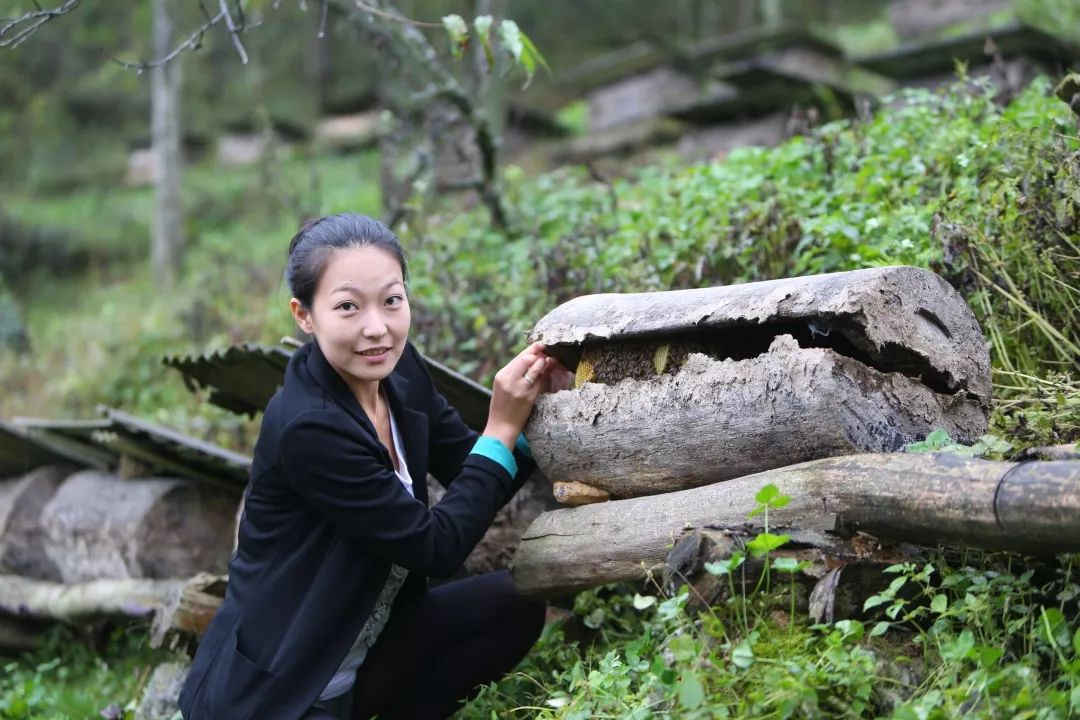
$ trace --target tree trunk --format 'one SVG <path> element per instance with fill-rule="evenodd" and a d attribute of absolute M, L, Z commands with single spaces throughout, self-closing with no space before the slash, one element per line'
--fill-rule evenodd
<path fill-rule="evenodd" d="M 183 243 L 183 224 L 181 194 L 182 156 L 180 120 L 181 58 L 177 57 L 168 63 L 151 69 L 151 127 L 153 148 L 157 169 L 155 185 L 155 207 L 153 227 L 151 261 L 156 281 L 164 288 L 174 287 L 180 266 Z M 168 10 L 169 0 L 153 0 L 153 44 L 155 57 L 161 57 L 172 51 L 172 25 Z"/>
<path fill-rule="evenodd" d="M 50 559 L 57 565 L 62 581 L 70 583 L 102 578 L 187 577 L 201 571 L 224 571 L 232 545 L 232 529 L 236 499 L 189 481 L 165 478 L 122 480 L 115 476 L 87 470 L 71 476 L 61 486 L 42 512 L 41 521 L 46 536 L 45 549 Z"/>
<path fill-rule="evenodd" d="M 53 496 L 63 480 L 72 470 L 70 466 L 53 465 L 40 468 L 21 477 L 0 482 L 0 573 L 11 573 L 46 580 L 60 580 L 59 568 L 48 556 L 45 547 L 45 535 L 41 525 L 41 514 L 47 503 Z"/>
<path fill-rule="evenodd" d="M 769 512 L 770 531 L 789 533 L 796 542 L 809 537 L 819 543 L 823 532 L 862 530 L 878 536 L 921 544 L 954 543 L 1043 555 L 1080 550 L 1080 462 L 1065 461 L 998 462 L 943 454 L 867 454 L 813 461 L 689 490 L 552 511 L 542 514 L 526 531 L 511 564 L 516 585 L 527 595 L 551 596 L 616 581 L 640 579 L 649 568 L 661 565 L 672 542 L 688 528 L 734 527 L 746 522 L 748 513 L 756 507 L 755 494 L 769 482 L 792 499 L 786 507 Z"/>

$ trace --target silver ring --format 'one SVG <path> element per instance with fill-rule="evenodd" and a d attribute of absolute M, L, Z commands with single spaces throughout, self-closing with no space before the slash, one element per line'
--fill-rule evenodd
<path fill-rule="evenodd" d="M 527 371 L 524 375 L 524 379 L 531 385 L 535 384 L 535 380 Z"/>

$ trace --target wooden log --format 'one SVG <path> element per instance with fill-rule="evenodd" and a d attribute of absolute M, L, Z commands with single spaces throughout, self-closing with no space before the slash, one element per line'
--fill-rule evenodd
<path fill-rule="evenodd" d="M 663 562 L 668 550 L 685 529 L 742 525 L 756 505 L 755 494 L 770 482 L 792 498 L 786 507 L 770 512 L 770 523 L 799 542 L 809 537 L 819 543 L 823 533 L 863 531 L 879 536 L 920 544 L 949 543 L 1043 555 L 1080 550 L 1080 463 L 1067 461 L 1000 462 L 942 454 L 866 454 L 818 460 L 683 491 L 551 511 L 540 516 L 526 531 L 512 562 L 513 580 L 524 594 L 548 597 L 621 580 L 635 580 Z"/>
<path fill-rule="evenodd" d="M 128 480 L 94 471 L 83 471 L 67 478 L 43 510 L 41 520 L 45 533 L 45 551 L 59 569 L 61 580 L 70 583 L 102 578 L 137 578 L 188 577 L 200 571 L 224 571 L 232 546 L 232 525 L 235 509 L 235 498 L 191 481 L 167 478 Z"/>
<path fill-rule="evenodd" d="M 20 477 L 0 482 L 0 573 L 10 573 L 41 579 L 60 580 L 59 568 L 46 554 L 44 533 L 41 524 L 41 514 L 46 504 L 55 493 L 63 479 L 72 472 L 72 466 L 50 465 L 32 471 Z"/>
<path fill-rule="evenodd" d="M 941 426 L 965 443 L 985 433 L 990 392 L 989 355 L 974 315 L 948 283 L 929 271 L 910 267 L 892 267 L 695 290 L 581 297 L 559 306 L 536 325 L 530 339 L 543 341 L 583 382 L 573 389 L 541 397 L 525 431 L 540 468 L 547 477 L 588 485 L 622 498 L 683 489 L 808 460 L 858 452 L 895 451 Z"/>
<path fill-rule="evenodd" d="M 530 341 L 542 341 L 571 368 L 576 367 L 583 343 L 690 333 L 713 330 L 803 326 L 813 323 L 812 333 L 818 337 L 841 336 L 878 369 L 904 371 L 933 382 L 945 392 L 964 390 L 986 402 L 991 392 L 989 353 L 976 319 L 959 294 L 942 278 L 928 270 L 907 266 L 894 266 L 708 288 L 648 293 L 602 294 L 583 296 L 564 303 L 543 317 L 530 332 Z"/>
<path fill-rule="evenodd" d="M 616 499 L 685 489 L 813 459 L 863 452 L 893 452 L 943 426 L 954 437 L 971 443 L 986 431 L 986 415 L 980 402 L 962 390 L 955 395 L 936 392 L 902 373 L 884 373 L 828 348 L 801 348 L 790 335 L 776 337 L 765 354 L 744 360 L 717 360 L 700 353 L 691 353 L 678 372 L 648 380 L 626 379 L 614 385 L 587 383 L 580 388 L 540 397 L 525 432 L 540 469 L 548 476 L 605 490 Z"/>
<path fill-rule="evenodd" d="M 189 669 L 188 665 L 176 662 L 170 662 L 161 664 L 154 668 L 145 686 L 134 715 L 134 720 L 171 720 L 179 716 L 178 699 Z"/>
<path fill-rule="evenodd" d="M 73 624 L 99 619 L 118 618 L 152 619 L 153 615 L 187 584 L 188 580 L 107 579 L 71 584 L 43 581 L 11 575 L 0 575 L 0 614 L 18 618 L 55 621 Z"/>

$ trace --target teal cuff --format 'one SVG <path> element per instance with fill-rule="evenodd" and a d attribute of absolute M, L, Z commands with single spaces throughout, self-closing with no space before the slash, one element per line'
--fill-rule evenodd
<path fill-rule="evenodd" d="M 518 436 L 515 447 L 530 459 L 533 459 L 533 454 L 526 438 L 523 433 Z"/>
<path fill-rule="evenodd" d="M 498 439 L 490 436 L 480 436 L 472 449 L 471 453 L 483 456 L 501 465 L 508 471 L 512 478 L 516 476 L 518 470 L 516 461 L 513 456 L 512 452 Z"/>

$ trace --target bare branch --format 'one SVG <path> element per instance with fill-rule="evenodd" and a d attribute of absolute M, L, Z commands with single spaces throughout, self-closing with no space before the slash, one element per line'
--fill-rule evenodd
<path fill-rule="evenodd" d="M 323 0 L 321 15 L 318 33 L 318 38 L 324 38 L 328 12 L 328 8 L 329 4 L 328 0 Z"/>
<path fill-rule="evenodd" d="M 226 13 L 219 12 L 216 16 L 210 17 L 183 42 L 166 55 L 148 62 L 134 63 L 113 58 L 114 62 L 127 69 L 132 69 L 139 72 L 166 64 L 186 50 L 199 48 L 204 35 L 209 29 L 223 20 Z"/>
<path fill-rule="evenodd" d="M 78 7 L 82 0 L 66 0 L 61 6 L 50 9 L 42 9 L 35 0 L 34 5 L 36 10 L 17 17 L 0 20 L 0 47 L 7 47 L 16 48 L 47 22 L 72 11 Z M 14 34 L 9 37 L 4 36 L 15 29 Z"/>
<path fill-rule="evenodd" d="M 362 0 L 353 0 L 354 5 L 359 9 L 373 15 L 405 24 L 412 25 L 417 27 L 442 28 L 441 24 L 413 20 L 396 13 L 386 11 L 368 4 Z"/>
<path fill-rule="evenodd" d="M 221 13 L 224 17 L 226 25 L 231 37 L 233 44 L 241 58 L 242 64 L 248 64 L 248 56 L 239 35 L 242 28 L 238 28 L 233 19 L 228 8 L 228 0 L 219 0 L 219 4 Z"/>

